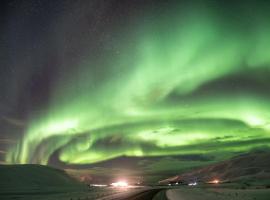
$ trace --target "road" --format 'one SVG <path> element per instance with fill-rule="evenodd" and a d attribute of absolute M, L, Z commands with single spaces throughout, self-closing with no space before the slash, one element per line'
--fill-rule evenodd
<path fill-rule="evenodd" d="M 149 190 L 137 191 L 138 192 L 128 194 L 126 193 L 115 195 L 114 195 L 107 197 L 99 199 L 100 200 L 167 200 L 166 195 L 166 190 L 162 189 L 147 189 Z"/>

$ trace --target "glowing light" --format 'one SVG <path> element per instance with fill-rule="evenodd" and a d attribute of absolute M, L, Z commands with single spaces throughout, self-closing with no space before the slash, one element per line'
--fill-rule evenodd
<path fill-rule="evenodd" d="M 213 183 L 218 184 L 219 182 L 219 180 L 214 180 Z"/>
<path fill-rule="evenodd" d="M 197 184 L 197 182 L 193 182 L 188 184 L 190 186 L 196 186 Z"/>
<path fill-rule="evenodd" d="M 120 181 L 112 183 L 111 182 L 111 186 L 116 187 L 127 187 L 128 185 L 129 184 L 125 181 Z"/>
<path fill-rule="evenodd" d="M 90 184 L 90 186 L 95 187 L 107 187 L 109 185 L 101 184 Z"/>
<path fill-rule="evenodd" d="M 220 182 L 220 180 L 216 179 L 213 180 L 208 182 L 208 183 L 213 184 L 219 184 Z"/>

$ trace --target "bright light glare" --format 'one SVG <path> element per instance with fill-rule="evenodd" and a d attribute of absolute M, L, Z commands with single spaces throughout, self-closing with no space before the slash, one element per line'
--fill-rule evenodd
<path fill-rule="evenodd" d="M 90 186 L 95 187 L 106 187 L 108 185 L 102 184 L 90 184 Z"/>
<path fill-rule="evenodd" d="M 197 182 L 192 182 L 194 183 L 190 183 L 187 185 L 192 186 L 196 186 L 197 184 Z"/>
<path fill-rule="evenodd" d="M 219 182 L 219 180 L 214 180 L 213 183 L 218 184 Z"/>
<path fill-rule="evenodd" d="M 214 184 L 219 184 L 221 182 L 217 179 L 215 179 L 209 182 L 207 183 Z"/>
<path fill-rule="evenodd" d="M 124 181 L 120 181 L 112 183 L 111 184 L 112 186 L 117 187 L 127 187 L 128 185 L 128 183 Z"/>

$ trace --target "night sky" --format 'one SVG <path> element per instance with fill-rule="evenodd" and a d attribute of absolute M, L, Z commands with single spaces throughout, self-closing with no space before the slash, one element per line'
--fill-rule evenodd
<path fill-rule="evenodd" d="M 240 154 L 255 150 L 268 149 L 270 142 L 270 1 L 233 1 L 203 0 L 199 1 L 123 0 L 59 1 L 51 0 L 1 1 L 0 35 L 0 162 L 12 164 L 46 164 L 89 176 L 93 181 L 121 177 L 133 180 L 142 178 L 155 181 L 182 171 L 227 159 Z"/>

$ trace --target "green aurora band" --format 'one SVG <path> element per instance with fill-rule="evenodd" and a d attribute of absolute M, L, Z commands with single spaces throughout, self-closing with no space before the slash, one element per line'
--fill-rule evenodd
<path fill-rule="evenodd" d="M 270 146 L 270 36 L 269 13 L 267 8 L 259 7 L 253 12 L 251 7 L 243 6 L 240 12 L 231 11 L 231 16 L 225 16 L 217 9 L 198 4 L 197 6 L 184 8 L 175 6 L 161 12 L 153 10 L 143 12 L 143 16 L 134 16 L 124 25 L 115 27 L 112 34 L 116 38 L 111 42 L 118 48 L 117 52 L 106 51 L 106 47 L 102 48 L 101 56 L 96 58 L 89 52 L 87 58 L 74 66 L 73 70 L 62 70 L 61 74 L 51 91 L 50 100 L 46 113 L 33 114 L 26 131 L 19 143 L 9 150 L 5 160 L 9 163 L 32 163 L 47 164 L 51 156 L 57 151 L 59 156 L 59 160 L 67 164 L 89 164 L 103 161 L 121 156 L 134 156 L 139 157 L 196 154 L 214 155 L 218 161 L 236 154 L 264 146 Z"/>

